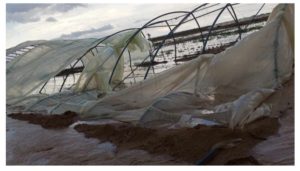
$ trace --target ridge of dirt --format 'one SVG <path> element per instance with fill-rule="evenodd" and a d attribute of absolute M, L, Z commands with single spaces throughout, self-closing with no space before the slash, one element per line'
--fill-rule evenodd
<path fill-rule="evenodd" d="M 61 115 L 54 114 L 52 115 L 45 115 L 37 113 L 26 114 L 20 113 L 14 113 L 7 115 L 10 117 L 14 119 L 25 121 L 30 122 L 28 123 L 40 125 L 44 128 L 49 129 L 60 129 L 65 128 L 72 124 L 73 123 L 78 120 L 78 115 L 74 112 L 68 111 Z"/>

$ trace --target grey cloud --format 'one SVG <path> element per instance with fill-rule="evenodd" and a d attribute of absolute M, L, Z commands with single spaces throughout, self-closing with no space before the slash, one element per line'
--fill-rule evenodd
<path fill-rule="evenodd" d="M 7 13 L 18 13 L 27 12 L 36 9 L 45 10 L 45 8 L 48 12 L 49 10 L 52 12 L 67 12 L 75 8 L 80 7 L 85 7 L 88 5 L 84 4 L 76 4 L 72 3 L 60 4 L 29 4 L 25 4 L 19 3 L 21 4 L 8 4 L 6 5 L 6 9 Z"/>
<path fill-rule="evenodd" d="M 58 22 L 56 21 L 58 20 L 53 17 L 49 17 L 44 21 L 49 22 Z"/>
<path fill-rule="evenodd" d="M 135 20 L 134 23 L 139 23 L 148 21 L 150 19 L 137 19 L 139 20 Z"/>
<path fill-rule="evenodd" d="M 30 11 L 37 8 L 45 8 L 51 5 L 52 4 L 6 4 L 6 12 L 9 13 L 21 13 Z"/>
<path fill-rule="evenodd" d="M 26 14 L 20 15 L 13 13 L 14 14 L 7 15 L 7 21 L 13 21 L 21 23 L 25 23 L 34 22 L 40 21 L 40 17 L 32 15 L 28 15 Z"/>
<path fill-rule="evenodd" d="M 40 21 L 40 17 L 44 15 L 56 13 L 64 13 L 72 10 L 78 7 L 85 7 L 88 5 L 84 4 L 7 4 L 6 7 L 6 14 L 7 12 L 6 18 L 7 22 L 15 22 L 24 23 L 35 22 Z"/>
<path fill-rule="evenodd" d="M 59 37 L 62 39 L 73 39 L 80 38 L 82 36 L 89 34 L 98 33 L 113 29 L 114 27 L 113 25 L 109 24 L 107 25 L 106 25 L 96 29 L 94 28 L 88 30 L 73 32 L 69 34 L 64 34 L 61 36 Z"/>
<path fill-rule="evenodd" d="M 84 4 L 55 4 L 50 7 L 51 11 L 58 12 L 63 12 L 61 13 L 66 12 L 67 12 L 74 9 L 74 8 L 81 7 L 85 7 L 88 5 Z"/>

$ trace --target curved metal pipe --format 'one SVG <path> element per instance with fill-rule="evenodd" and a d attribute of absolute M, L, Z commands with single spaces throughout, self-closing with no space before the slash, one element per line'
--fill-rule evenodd
<path fill-rule="evenodd" d="M 227 8 L 228 4 L 226 4 L 219 13 L 215 19 L 213 23 L 210 28 L 205 40 L 203 45 L 202 52 L 204 52 L 208 41 L 210 35 L 213 29 L 213 28 L 215 25 L 217 21 L 226 8 Z"/>
<path fill-rule="evenodd" d="M 149 21 L 140 28 L 129 38 L 127 43 L 123 48 L 116 62 L 112 71 L 112 73 L 109 79 L 109 84 L 111 83 L 113 75 L 118 64 L 120 59 L 123 54 L 125 50 L 131 42 L 136 35 L 143 29 L 147 27 L 151 23 L 154 24 L 154 23 L 152 23 L 152 22 L 161 17 L 172 14 L 179 13 L 187 13 L 184 11 L 174 11 L 176 12 L 171 12 L 163 14 Z M 156 22 L 155 24 L 159 23 L 163 22 L 165 21 L 160 21 Z M 201 6 L 202 8 L 202 5 L 197 8 L 196 9 L 200 8 Z M 148 70 L 147 71 L 148 73 Z"/>
<path fill-rule="evenodd" d="M 192 15 L 199 29 L 199 31 L 201 35 L 201 40 L 203 44 L 204 47 L 204 38 L 200 25 L 198 21 L 192 12 L 191 16 Z"/>
<path fill-rule="evenodd" d="M 146 24 L 141 28 L 139 29 L 142 30 L 148 28 L 152 28 L 156 24 L 158 24 L 164 22 L 168 24 L 165 26 L 155 26 L 156 27 L 169 27 L 174 26 L 179 27 L 181 23 L 182 24 L 190 21 L 195 20 L 199 28 L 200 26 L 197 19 L 204 16 L 221 10 L 215 20 L 214 23 L 210 29 L 209 33 L 205 39 L 201 29 L 201 36 L 203 41 L 202 42 L 204 45 L 204 51 L 207 44 L 208 40 L 213 28 L 215 25 L 218 19 L 225 9 L 227 9 L 234 20 L 237 24 L 240 30 L 240 25 L 238 21 L 238 19 L 235 12 L 233 8 L 234 5 L 238 5 L 238 3 L 234 3 L 236 4 L 227 4 L 223 7 L 198 16 L 196 16 L 191 12 L 190 12 L 186 15 L 182 15 L 185 16 L 192 15 L 193 17 L 193 19 L 180 21 L 183 22 L 176 25 L 172 25 L 162 20 L 154 22 L 151 23 L 151 21 Z M 153 60 L 164 43 L 166 39 L 169 39 L 170 34 L 173 38 L 174 29 L 172 33 L 171 30 L 169 33 L 158 48 L 154 48 L 156 49 L 152 51 L 155 52 L 156 52 L 153 58 L 150 59 Z M 129 77 L 132 73 L 132 72 L 131 72 L 121 81 L 123 81 Z M 149 72 L 150 66 L 149 66 L 144 78 L 148 77 L 147 76 L 147 72 Z M 186 13 L 186 11 L 181 11 L 179 12 L 171 12 L 174 13 L 179 13 L 181 12 Z M 143 61 L 142 63 L 147 59 L 148 59 L 149 56 L 147 56 Z M 182 16 L 178 16 L 174 18 L 173 19 L 181 17 Z M 136 66 L 136 68 L 131 71 L 133 71 L 134 71 L 138 68 Z M 232 9 L 233 14 L 231 13 L 230 8 Z M 168 14 L 163 14 L 162 16 L 164 16 Z M 119 85 L 117 85 L 113 88 L 115 88 Z M 156 19 L 160 17 L 160 16 L 159 17 L 154 18 Z M 170 20 L 172 19 L 168 19 L 167 21 Z"/>
<path fill-rule="evenodd" d="M 198 16 L 195 16 L 194 13 L 200 10 L 207 9 L 220 4 L 214 4 L 210 6 L 204 7 L 208 4 L 203 4 L 190 11 L 191 12 L 185 11 L 176 11 L 163 14 L 156 17 L 149 21 L 140 28 L 131 28 L 122 30 L 114 33 L 105 37 L 98 39 L 96 45 L 90 48 L 81 56 L 77 60 L 73 65 L 72 68 L 88 53 L 90 52 L 94 55 L 93 49 L 106 40 L 115 35 L 119 33 L 131 30 L 136 30 L 127 40 L 126 44 L 121 51 L 114 66 L 111 74 L 109 80 L 109 85 L 111 82 L 117 66 L 119 62 L 125 51 L 135 36 L 141 32 L 142 35 L 145 39 L 145 34 L 143 33 L 143 29 L 151 28 L 155 25 L 161 23 L 166 23 L 166 27 L 170 30 L 168 34 L 163 40 L 160 45 L 151 52 L 155 52 L 154 55 L 150 55 L 145 58 L 143 62 L 150 57 L 151 62 L 153 62 L 159 51 L 162 48 L 166 41 L 171 36 L 174 42 L 175 56 L 175 62 L 177 58 L 177 43 L 175 38 L 174 33 L 181 25 L 190 21 L 195 20 L 200 32 L 203 45 L 202 52 L 204 52 L 210 36 L 214 26 L 215 26 L 217 21 L 226 8 L 234 20 L 237 24 L 239 31 L 239 40 L 241 37 L 242 31 L 238 19 L 234 10 L 233 6 L 238 4 L 226 4 L 225 6 Z M 204 16 L 214 12 L 218 11 L 221 10 L 215 19 L 206 37 L 203 34 L 199 23 L 197 19 Z M 162 17 L 167 16 L 171 14 L 179 14 L 184 13 L 185 15 L 178 16 L 168 19 L 155 21 Z M 181 18 L 179 17 L 183 17 L 178 24 L 174 25 L 169 24 L 169 20 Z M 131 60 L 131 55 L 129 50 L 128 50 L 131 72 L 130 74 L 136 70 L 132 69 Z M 150 64 L 145 74 L 144 79 L 146 79 L 151 66 Z M 64 80 L 63 84 L 60 90 L 61 91 L 65 81 L 69 75 L 69 73 Z M 47 83 L 46 82 L 40 91 L 40 93 Z M 188 19 L 189 15 L 193 17 L 192 19 Z M 172 30 L 171 26 L 175 26 Z M 232 10 L 231 14 L 230 8 Z M 159 26 L 154 26 L 157 27 Z"/>
<path fill-rule="evenodd" d="M 175 60 L 176 62 L 177 56 L 177 47 L 176 43 L 177 45 L 176 40 L 173 33 L 172 32 L 172 36 L 174 44 L 174 51 L 175 55 L 174 53 Z M 165 21 L 168 26 L 168 27 L 171 33 L 172 30 L 171 27 L 168 22 L 169 21 Z"/>
<path fill-rule="evenodd" d="M 159 50 L 163 45 L 165 43 L 166 39 L 167 39 L 171 36 L 170 35 L 174 33 L 174 31 L 176 31 L 181 25 L 193 12 L 202 7 L 208 4 L 204 4 L 196 8 L 187 14 L 169 33 L 166 37 L 162 42 L 158 48 L 158 49 L 155 53 L 153 57 L 151 62 L 153 62 L 153 61 Z M 146 79 L 150 68 L 149 66 L 144 77 L 144 79 Z"/>
<path fill-rule="evenodd" d="M 239 32 L 239 37 L 238 37 L 241 41 L 241 36 L 242 32 L 239 21 L 238 20 L 237 16 L 233 7 L 231 4 L 228 4 L 227 10 L 228 10 L 230 14 L 233 18 L 237 24 L 237 25 Z M 233 16 L 232 13 L 230 11 L 228 7 L 230 7 L 233 13 Z"/>

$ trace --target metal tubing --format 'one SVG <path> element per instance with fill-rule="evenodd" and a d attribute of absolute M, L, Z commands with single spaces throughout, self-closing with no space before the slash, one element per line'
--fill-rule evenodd
<path fill-rule="evenodd" d="M 176 62 L 177 56 L 177 47 L 176 43 L 177 45 L 176 40 L 173 33 L 172 32 L 172 36 L 174 43 L 174 49 L 175 55 L 174 53 L 175 60 Z M 168 26 L 168 27 L 171 33 L 172 30 L 171 27 L 168 22 L 169 21 L 165 21 Z"/>
<path fill-rule="evenodd" d="M 210 28 L 205 40 L 204 43 L 202 50 L 202 52 L 205 51 L 205 48 L 207 44 L 209 37 L 212 31 L 214 26 L 221 15 L 226 8 L 227 8 L 228 4 L 226 4 L 219 13 L 215 19 L 213 23 Z"/>

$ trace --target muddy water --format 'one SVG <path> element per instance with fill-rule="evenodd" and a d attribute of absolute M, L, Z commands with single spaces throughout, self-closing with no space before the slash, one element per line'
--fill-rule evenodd
<path fill-rule="evenodd" d="M 244 131 L 238 130 L 233 130 L 220 126 L 208 126 L 200 125 L 193 128 L 167 129 L 163 129 L 145 128 L 141 127 L 109 120 L 95 121 L 77 121 L 70 126 L 45 128 L 44 121 L 39 123 L 31 117 L 27 120 L 23 118 L 19 118 L 13 119 L 7 116 L 6 144 L 7 142 L 7 164 L 12 165 L 114 165 L 193 165 L 200 158 L 206 155 L 212 146 L 225 140 L 241 138 L 243 141 L 233 148 L 221 151 L 210 164 L 228 164 L 232 163 L 244 164 L 240 160 L 245 159 L 246 164 L 255 164 L 248 160 L 252 156 L 249 156 L 249 152 L 254 145 L 260 142 L 266 137 L 275 133 L 278 126 L 276 119 L 261 119 L 251 126 L 251 124 Z M 269 129 L 265 129 L 266 124 Z M 15 120 L 22 119 L 27 121 Z"/>
<path fill-rule="evenodd" d="M 85 138 L 83 134 L 79 133 L 71 127 L 60 129 L 43 129 L 40 125 L 30 124 L 26 121 L 20 121 L 7 117 L 6 142 L 6 155 L 7 159 L 6 161 L 8 165 L 47 165 L 85 165 L 90 164 L 113 165 L 111 164 L 117 165 L 121 164 L 125 165 L 136 164 L 158 164 L 158 165 L 179 163 L 184 164 L 184 162 L 177 161 L 167 155 L 152 155 L 145 151 L 136 149 L 132 150 L 126 150 L 118 151 L 118 147 L 110 142 L 106 141 L 101 141 L 97 139 L 92 139 Z"/>

